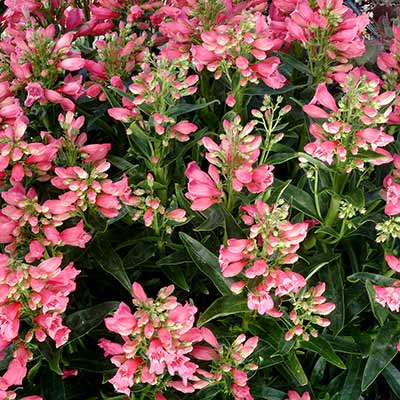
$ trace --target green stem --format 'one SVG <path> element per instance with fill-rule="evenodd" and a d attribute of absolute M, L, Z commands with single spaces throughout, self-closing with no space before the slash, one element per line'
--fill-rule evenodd
<path fill-rule="evenodd" d="M 331 199 L 330 204 L 327 215 L 326 216 L 324 225 L 328 227 L 331 227 L 335 223 L 339 209 L 340 202 L 341 200 L 334 196 Z"/>

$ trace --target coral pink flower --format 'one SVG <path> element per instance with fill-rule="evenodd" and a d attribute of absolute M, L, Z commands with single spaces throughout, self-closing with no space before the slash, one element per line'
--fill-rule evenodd
<path fill-rule="evenodd" d="M 311 400 L 310 394 L 308 392 L 304 392 L 303 395 L 299 395 L 296 391 L 292 390 L 291 389 L 288 393 L 288 398 L 284 400 Z"/>
<path fill-rule="evenodd" d="M 117 310 L 112 317 L 106 318 L 105 322 L 107 329 L 111 331 L 119 334 L 122 336 L 128 336 L 132 331 L 135 327 L 137 322 L 131 313 L 130 309 L 125 303 L 121 303 Z"/>
<path fill-rule="evenodd" d="M 383 197 L 386 201 L 386 204 L 384 212 L 390 216 L 400 214 L 400 184 L 396 183 L 392 176 L 389 175 L 385 177 L 383 182 L 384 188 L 381 193 Z"/>
<path fill-rule="evenodd" d="M 235 383 L 233 383 L 231 387 L 233 396 L 235 400 L 252 400 L 254 399 L 250 392 L 250 388 L 247 385 L 241 386 Z"/>
<path fill-rule="evenodd" d="M 318 159 L 329 164 L 329 165 L 333 163 L 333 158 L 337 145 L 337 143 L 330 141 L 325 141 L 321 142 L 319 139 L 315 141 L 307 144 L 304 148 L 305 152 Z"/>
<path fill-rule="evenodd" d="M 400 272 L 400 259 L 394 256 L 389 254 L 385 254 L 385 260 L 390 268 L 395 271 L 398 272 Z"/>
<path fill-rule="evenodd" d="M 375 299 L 377 303 L 384 307 L 386 306 L 392 311 L 400 312 L 400 288 L 396 287 L 381 287 L 374 284 L 375 294 Z"/>
<path fill-rule="evenodd" d="M 267 291 L 267 289 L 263 283 L 260 283 L 256 288 L 258 294 L 248 293 L 247 299 L 248 297 L 247 305 L 250 310 L 255 310 L 261 315 L 267 314 L 274 317 L 280 317 L 283 313 L 275 309 L 274 301 Z"/>
<path fill-rule="evenodd" d="M 228 277 L 232 277 L 238 275 L 253 257 L 252 252 L 254 249 L 254 240 L 238 239 L 228 239 L 226 248 L 223 244 L 220 248 L 219 258 L 219 262 L 220 266 L 223 276 Z"/>
<path fill-rule="evenodd" d="M 35 101 L 39 101 L 42 105 L 46 100 L 46 96 L 45 98 L 44 90 L 40 84 L 41 83 L 35 82 L 33 83 L 28 83 L 25 89 L 26 89 L 28 95 L 25 101 L 24 105 L 27 107 L 31 107 Z"/>
<path fill-rule="evenodd" d="M 13 303 L 5 305 L 0 307 L 0 338 L 5 341 L 10 342 L 15 339 L 18 335 L 19 327 L 19 311 L 22 307 L 20 303 Z"/>
<path fill-rule="evenodd" d="M 278 89 L 284 86 L 286 82 L 286 78 L 281 74 L 279 73 L 278 69 L 280 62 L 279 57 L 269 57 L 269 58 L 252 66 L 253 71 L 261 78 L 266 85 L 274 89 Z"/>
<path fill-rule="evenodd" d="M 313 98 L 309 104 L 313 105 L 318 104 L 325 106 L 325 107 L 334 112 L 338 112 L 338 107 L 337 107 L 335 99 L 333 97 L 329 92 L 326 87 L 326 83 L 322 83 L 317 86 L 317 88 L 315 94 Z"/>
<path fill-rule="evenodd" d="M 87 242 L 91 239 L 91 235 L 85 232 L 83 226 L 83 221 L 81 220 L 77 225 L 71 228 L 67 228 L 60 233 L 60 239 L 64 245 L 76 246 L 81 248 L 85 247 Z"/>
<path fill-rule="evenodd" d="M 54 340 L 57 348 L 63 345 L 68 341 L 68 337 L 71 330 L 68 328 L 62 325 L 62 319 L 60 315 L 54 314 L 44 314 L 36 316 L 34 320 L 39 326 L 44 329 L 45 333 Z M 37 330 L 37 337 L 39 341 L 38 333 L 41 331 L 39 327 Z"/>
<path fill-rule="evenodd" d="M 217 170 L 212 164 L 208 169 L 209 175 L 202 171 L 194 161 L 189 163 L 185 173 L 185 174 L 189 181 L 188 184 L 188 191 L 185 195 L 188 199 L 192 201 L 191 209 L 198 211 L 203 211 L 207 209 L 212 205 L 220 201 L 223 192 L 217 188 L 219 181 L 219 175 Z"/>
<path fill-rule="evenodd" d="M 178 123 L 171 126 L 171 130 L 169 133 L 170 137 L 176 137 L 178 141 L 184 142 L 189 140 L 189 135 L 192 133 L 197 131 L 198 129 L 197 125 L 194 124 L 188 121 L 184 120 L 179 122 Z"/>
<path fill-rule="evenodd" d="M 133 384 L 133 378 L 136 371 L 139 365 L 138 359 L 128 359 L 120 365 L 116 374 L 113 378 L 108 381 L 114 386 L 114 388 L 119 392 L 124 393 L 129 396 L 130 394 L 130 388 Z"/>
<path fill-rule="evenodd" d="M 306 281 L 303 276 L 295 272 L 289 271 L 275 270 L 272 275 L 275 282 L 276 287 L 275 294 L 280 297 L 287 294 L 292 293 L 297 293 L 298 290 L 306 285 Z"/>

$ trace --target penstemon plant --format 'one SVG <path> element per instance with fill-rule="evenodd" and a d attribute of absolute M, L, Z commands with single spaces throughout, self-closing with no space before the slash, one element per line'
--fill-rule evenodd
<path fill-rule="evenodd" d="M 314 400 L 400 399 L 400 246 L 400 28 L 397 21 L 378 32 L 352 2 L 337 0 L 47 0 L 4 1 L 0 11 L 0 400 L 121 400 L 234 399 Z"/>

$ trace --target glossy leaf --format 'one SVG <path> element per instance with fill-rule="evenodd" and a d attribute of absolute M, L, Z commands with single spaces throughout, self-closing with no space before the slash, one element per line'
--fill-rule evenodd
<path fill-rule="evenodd" d="M 361 395 L 361 390 L 362 368 L 362 360 L 358 357 L 351 357 L 348 363 L 348 372 L 346 376 L 340 396 L 340 400 L 352 400 L 359 399 Z"/>
<path fill-rule="evenodd" d="M 397 349 L 396 347 L 399 341 L 400 335 L 400 321 L 387 321 L 379 330 L 370 350 L 366 366 L 363 374 L 362 383 L 362 391 L 365 391 L 375 380 L 397 354 Z"/>
<path fill-rule="evenodd" d="M 394 363 L 391 363 L 387 365 L 387 366 L 383 371 L 382 373 L 386 381 L 394 393 L 397 397 L 398 398 L 400 398 L 400 371 L 392 364 Z"/>
<path fill-rule="evenodd" d="M 390 286 L 397 282 L 397 280 L 392 278 L 381 275 L 365 272 L 358 272 L 347 277 L 347 281 L 354 283 L 360 281 L 365 283 L 368 280 L 374 284 L 379 285 L 386 286 Z"/>
<path fill-rule="evenodd" d="M 224 296 L 217 299 L 202 313 L 200 315 L 196 324 L 200 327 L 214 319 L 234 314 L 242 313 L 246 312 L 250 312 L 247 306 L 247 299 L 236 295 L 227 295 L 229 296 Z"/>
<path fill-rule="evenodd" d="M 123 287 L 131 294 L 131 284 L 124 267 L 123 261 L 116 252 L 108 241 L 104 240 L 97 241 L 92 244 L 91 249 L 94 259 L 101 267 L 105 271 L 111 275 L 117 280 L 118 280 Z"/>
<path fill-rule="evenodd" d="M 342 360 L 338 357 L 330 344 L 325 340 L 321 337 L 315 338 L 311 336 L 309 341 L 302 341 L 300 344 L 301 348 L 314 352 L 318 354 L 331 364 L 336 366 L 342 369 L 346 369 L 346 367 Z"/>
<path fill-rule="evenodd" d="M 365 285 L 366 290 L 368 294 L 369 299 L 372 311 L 375 317 L 378 321 L 381 327 L 383 325 L 389 314 L 390 313 L 388 309 L 381 306 L 376 302 L 375 297 L 375 290 L 370 280 L 366 280 Z"/>
<path fill-rule="evenodd" d="M 103 323 L 105 317 L 117 309 L 120 302 L 110 301 L 108 302 L 102 303 L 83 310 L 80 310 L 65 317 L 64 321 L 65 325 L 69 327 L 72 331 L 69 337 L 69 342 L 73 340 L 77 339 L 87 334 L 98 326 Z"/>
<path fill-rule="evenodd" d="M 224 278 L 221 272 L 217 256 L 212 253 L 203 245 L 199 242 L 181 231 L 179 235 L 189 255 L 200 271 L 208 277 L 213 282 L 215 286 L 222 295 L 227 295 L 231 294 L 230 287 L 230 280 Z"/>

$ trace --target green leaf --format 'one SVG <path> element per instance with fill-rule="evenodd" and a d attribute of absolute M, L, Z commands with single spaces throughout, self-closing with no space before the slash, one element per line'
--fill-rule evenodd
<path fill-rule="evenodd" d="M 264 84 L 262 83 L 258 85 L 248 88 L 245 92 L 245 96 L 262 96 L 266 94 L 271 95 L 278 95 L 288 93 L 299 89 L 303 89 L 307 85 L 287 85 L 279 89 L 273 89 L 269 87 L 268 87 Z"/>
<path fill-rule="evenodd" d="M 356 342 L 353 337 L 340 336 L 336 336 L 325 334 L 323 336 L 325 340 L 327 340 L 330 344 L 336 353 L 337 352 L 357 355 L 361 354 L 361 352 L 359 346 Z"/>
<path fill-rule="evenodd" d="M 288 64 L 295 69 L 307 75 L 313 75 L 308 67 L 308 66 L 302 63 L 296 58 L 286 53 L 281 52 L 277 52 L 277 53 L 279 57 L 283 62 Z"/>
<path fill-rule="evenodd" d="M 124 258 L 123 263 L 126 269 L 133 269 L 144 263 L 150 259 L 155 255 L 155 243 L 150 243 L 144 246 L 143 242 L 139 242 L 131 248 Z"/>
<path fill-rule="evenodd" d="M 170 111 L 170 115 L 176 118 L 177 117 L 183 114 L 184 114 L 198 110 L 205 108 L 214 103 L 220 103 L 219 100 L 215 99 L 215 100 L 209 102 L 198 104 L 193 104 L 183 103 L 179 104 L 171 109 Z"/>
<path fill-rule="evenodd" d="M 376 302 L 375 297 L 375 290 L 370 280 L 366 280 L 365 285 L 366 290 L 368 294 L 369 299 L 372 311 L 375 317 L 381 326 L 383 326 L 385 321 L 387 318 L 389 314 L 389 310 L 388 309 L 381 306 Z"/>
<path fill-rule="evenodd" d="M 310 384 L 313 386 L 318 383 L 321 382 L 325 373 L 326 367 L 326 360 L 322 357 L 320 357 L 315 364 L 312 373 L 310 377 Z"/>
<path fill-rule="evenodd" d="M 38 342 L 37 345 L 41 354 L 45 358 L 48 363 L 50 369 L 59 375 L 62 375 L 62 371 L 59 364 L 61 357 L 61 349 L 56 349 L 53 343 L 49 337 L 43 342 Z"/>
<path fill-rule="evenodd" d="M 119 302 L 109 301 L 91 307 L 86 309 L 75 312 L 65 317 L 64 321 L 65 325 L 69 327 L 72 331 L 69 337 L 69 343 L 73 340 L 77 339 L 87 334 L 92 330 L 101 324 L 106 316 L 117 309 Z"/>
<path fill-rule="evenodd" d="M 41 384 L 40 386 L 42 390 L 42 395 L 43 399 L 50 400 L 66 400 L 66 396 L 65 392 L 64 383 L 61 376 L 51 373 L 51 371 L 46 369 L 41 376 Z"/>
<path fill-rule="evenodd" d="M 107 158 L 112 164 L 120 170 L 128 174 L 128 175 L 132 175 L 135 171 L 138 166 L 139 165 L 134 165 L 125 159 L 121 157 L 114 155 L 108 155 Z"/>
<path fill-rule="evenodd" d="M 294 208 L 298 210 L 315 219 L 318 219 L 318 215 L 314 203 L 314 201 L 310 194 L 299 188 L 291 184 L 286 186 L 285 190 L 282 195 L 285 200 L 293 205 Z M 281 185 L 283 182 L 275 178 L 275 183 Z"/>
<path fill-rule="evenodd" d="M 214 284 L 215 286 L 222 295 L 227 295 L 231 294 L 230 287 L 230 280 L 224 278 L 220 270 L 218 258 L 199 242 L 183 232 L 180 232 L 179 235 L 189 255 L 200 271 L 206 275 Z"/>
<path fill-rule="evenodd" d="M 357 357 L 351 357 L 348 363 L 348 371 L 340 396 L 340 400 L 352 400 L 359 399 L 361 395 L 361 387 L 362 367 L 361 358 Z"/>
<path fill-rule="evenodd" d="M 400 399 L 400 371 L 391 363 L 387 365 L 387 366 L 383 371 L 382 373 L 386 381 L 398 399 L 399 397 Z"/>
<path fill-rule="evenodd" d="M 171 266 L 183 264 L 192 264 L 192 261 L 188 259 L 188 255 L 186 250 L 178 250 L 173 253 L 167 256 L 162 258 L 156 262 L 157 267 L 158 266 Z"/>
<path fill-rule="evenodd" d="M 240 297 L 236 295 L 228 295 L 219 298 L 214 301 L 204 312 L 200 314 L 197 324 L 198 327 L 200 327 L 212 320 L 218 318 L 230 315 L 235 314 L 246 312 L 250 312 L 247 306 L 247 299 Z"/>
<path fill-rule="evenodd" d="M 400 321 L 387 321 L 384 326 L 380 328 L 376 337 L 371 347 L 362 380 L 362 389 L 363 393 L 368 388 L 388 365 L 398 352 L 396 347 L 399 342 L 400 334 Z"/>
<path fill-rule="evenodd" d="M 293 152 L 291 153 L 276 153 L 268 157 L 266 163 L 270 165 L 276 165 L 284 163 L 292 159 L 297 158 L 297 154 Z"/>
<path fill-rule="evenodd" d="M 372 282 L 374 284 L 384 286 L 390 286 L 394 284 L 397 280 L 392 278 L 381 275 L 371 273 L 363 272 L 358 272 L 347 277 L 347 280 L 352 283 L 354 283 L 360 281 L 365 283 L 368 280 Z"/>
<path fill-rule="evenodd" d="M 320 279 L 326 282 L 326 290 L 324 294 L 328 301 L 333 302 L 336 306 L 335 310 L 328 316 L 331 321 L 330 327 L 336 336 L 344 327 L 345 315 L 344 290 L 344 283 L 342 277 L 343 273 L 343 269 L 340 263 L 335 263 L 328 266 L 319 272 Z"/>
<path fill-rule="evenodd" d="M 264 385 L 266 384 L 261 385 L 256 383 L 256 384 L 252 385 L 251 392 L 255 399 L 266 400 L 283 400 L 287 398 L 287 393 L 275 389 L 267 386 Z"/>
<path fill-rule="evenodd" d="M 188 292 L 190 291 L 190 287 L 187 282 L 185 275 L 181 268 L 176 268 L 166 265 L 162 267 L 162 272 L 177 286 Z"/>
<path fill-rule="evenodd" d="M 131 294 L 131 284 L 124 267 L 123 261 L 116 252 L 108 241 L 104 240 L 97 240 L 91 244 L 91 252 L 95 260 L 100 266 L 103 270 L 110 274 L 121 283 L 122 286 Z"/>
<path fill-rule="evenodd" d="M 301 348 L 314 352 L 318 354 L 322 357 L 328 362 L 342 369 L 346 369 L 346 367 L 342 360 L 337 356 L 332 347 L 329 343 L 321 337 L 315 338 L 311 336 L 309 341 L 301 341 L 300 344 Z"/>
<path fill-rule="evenodd" d="M 299 385 L 303 386 L 307 384 L 308 383 L 308 379 L 300 362 L 296 354 L 292 351 L 285 357 L 285 361 L 283 365 L 285 365 L 292 376 L 295 378 Z"/>
<path fill-rule="evenodd" d="M 205 221 L 200 225 L 193 230 L 198 231 L 200 232 L 203 231 L 207 232 L 208 231 L 212 231 L 217 228 L 223 226 L 224 222 L 224 216 L 222 211 L 218 204 L 214 204 L 214 205 L 205 211 L 203 213 L 205 217 Z"/>

